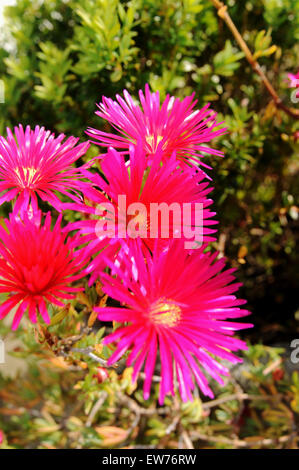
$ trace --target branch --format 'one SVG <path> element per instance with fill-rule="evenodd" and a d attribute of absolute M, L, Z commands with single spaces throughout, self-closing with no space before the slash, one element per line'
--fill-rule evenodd
<path fill-rule="evenodd" d="M 257 61 L 254 57 L 235 25 L 227 11 L 227 6 L 218 0 L 211 0 L 218 12 L 219 17 L 226 23 L 240 47 L 244 53 L 247 60 L 253 69 L 260 77 L 269 94 L 270 94 L 277 108 L 281 109 L 290 116 L 295 119 L 299 119 L 299 111 L 293 108 L 289 108 L 284 104 L 279 96 L 268 79 Z"/>
<path fill-rule="evenodd" d="M 249 400 L 255 401 L 253 400 L 260 401 L 258 400 L 265 401 L 273 401 L 277 400 L 282 397 L 281 396 L 280 394 L 272 395 L 252 395 L 244 393 L 235 393 L 230 395 L 222 397 L 221 397 L 217 399 L 205 402 L 202 405 L 203 409 L 209 409 L 232 400 L 236 400 L 241 401 Z"/>
<path fill-rule="evenodd" d="M 208 441 L 221 444 L 226 444 L 234 447 L 235 448 L 250 448 L 253 446 L 258 446 L 265 447 L 280 444 L 284 444 L 288 442 L 297 435 L 294 433 L 275 438 L 265 438 L 263 439 L 250 441 L 240 440 L 236 438 L 231 439 L 223 436 L 212 436 L 197 432 L 198 431 L 191 431 L 191 438 L 193 441 L 197 440 Z"/>
<path fill-rule="evenodd" d="M 106 391 L 102 391 L 100 394 L 99 398 L 93 407 L 86 422 L 86 427 L 91 427 L 93 421 L 97 413 L 100 409 L 108 396 L 108 394 Z"/>
<path fill-rule="evenodd" d="M 109 366 L 107 361 L 101 358 L 92 352 L 94 348 L 90 347 L 84 348 L 78 348 L 74 347 L 70 350 L 73 352 L 82 354 L 88 356 L 88 357 L 96 362 L 98 362 L 102 366 L 106 368 L 110 368 L 115 369 L 115 365 Z"/>

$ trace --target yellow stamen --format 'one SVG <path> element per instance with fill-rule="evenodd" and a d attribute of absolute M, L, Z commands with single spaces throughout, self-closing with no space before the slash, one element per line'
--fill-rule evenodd
<path fill-rule="evenodd" d="M 18 169 L 20 168 L 15 168 L 15 172 L 17 175 L 21 185 L 25 187 L 31 186 L 29 185 L 33 183 L 33 180 L 38 170 L 36 168 L 30 167 L 23 167 L 22 170 L 23 170 L 23 174 L 20 173 L 22 172 Z"/>
<path fill-rule="evenodd" d="M 149 135 L 147 136 L 146 137 L 146 141 L 150 148 L 152 152 L 155 152 L 157 148 L 158 145 L 163 138 L 164 137 L 159 135 L 155 137 L 154 135 Z"/>
<path fill-rule="evenodd" d="M 157 325 L 162 325 L 166 326 L 171 327 L 177 326 L 181 318 L 181 308 L 173 301 L 169 299 L 164 299 L 162 298 L 157 301 L 150 307 L 149 314 L 150 319 Z"/>

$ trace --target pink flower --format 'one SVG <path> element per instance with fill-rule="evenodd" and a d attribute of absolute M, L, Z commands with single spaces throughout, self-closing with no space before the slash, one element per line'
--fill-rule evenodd
<path fill-rule="evenodd" d="M 0 428 L 0 447 L 3 442 L 4 440 L 4 434 L 2 430 Z"/>
<path fill-rule="evenodd" d="M 77 190 L 81 190 L 85 185 L 80 179 L 80 173 L 78 169 L 70 166 L 84 154 L 89 146 L 88 142 L 76 145 L 79 139 L 70 136 L 63 144 L 64 134 L 60 134 L 57 138 L 49 132 L 37 125 L 33 131 L 28 125 L 24 133 L 22 125 L 14 128 L 16 140 L 8 127 L 6 139 L 0 135 L 0 192 L 4 192 L 0 198 L 0 204 L 18 197 L 14 210 L 18 212 L 20 210 L 26 211 L 31 197 L 32 206 L 37 207 L 37 196 L 53 205 L 56 209 L 60 210 L 60 202 L 55 193 L 57 191 L 75 200 L 81 200 L 75 196 Z"/>
<path fill-rule="evenodd" d="M 144 389 L 144 398 L 148 399 L 158 352 L 161 365 L 161 377 L 159 401 L 162 404 L 167 393 L 174 395 L 175 387 L 173 368 L 174 362 L 179 391 L 184 402 L 191 398 L 196 382 L 204 394 L 214 397 L 203 370 L 222 385 L 224 380 L 220 377 L 229 375 L 229 370 L 215 359 L 217 358 L 235 363 L 243 361 L 230 352 L 240 349 L 247 349 L 246 344 L 242 341 L 233 337 L 235 331 L 251 327 L 251 324 L 233 322 L 225 320 L 246 316 L 249 312 L 238 307 L 246 301 L 237 299 L 233 294 L 241 284 L 234 283 L 233 269 L 222 271 L 225 265 L 224 258 L 215 260 L 217 253 L 204 253 L 203 248 L 189 252 L 183 249 L 182 241 L 174 240 L 169 243 L 169 250 L 154 252 L 152 256 L 143 253 L 139 243 L 130 249 L 138 274 L 138 278 L 129 275 L 131 260 L 126 258 L 127 270 L 118 269 L 107 259 L 108 265 L 119 273 L 116 278 L 103 272 L 101 277 L 104 291 L 122 304 L 124 308 L 97 308 L 100 320 L 120 322 L 125 325 L 103 339 L 105 344 L 117 342 L 117 347 L 107 363 L 112 365 L 131 349 L 127 362 L 127 366 L 133 365 L 133 382 L 137 377 L 143 365 L 145 374 Z"/>
<path fill-rule="evenodd" d="M 46 306 L 46 302 L 61 306 L 65 305 L 59 299 L 70 299 L 75 298 L 71 293 L 84 289 L 69 286 L 72 282 L 79 279 L 84 275 L 80 272 L 83 265 L 82 258 L 78 256 L 74 250 L 74 239 L 70 238 L 66 239 L 66 235 L 61 232 L 61 215 L 58 219 L 52 231 L 51 228 L 51 214 L 47 214 L 44 225 L 41 225 L 41 213 L 40 211 L 31 216 L 25 215 L 23 220 L 13 214 L 10 215 L 10 220 L 6 220 L 6 229 L 0 226 L 0 293 L 8 293 L 8 298 L 0 307 L 0 319 L 4 318 L 14 307 L 18 306 L 12 324 L 13 331 L 17 328 L 26 309 L 28 309 L 29 317 L 34 324 L 37 320 L 38 311 L 46 323 L 50 324 L 50 318 Z"/>
<path fill-rule="evenodd" d="M 299 85 L 299 69 L 298 72 L 295 74 L 290 73 L 289 72 L 288 77 L 291 83 L 290 84 L 291 87 L 298 87 Z"/>
<path fill-rule="evenodd" d="M 124 99 L 116 95 L 117 102 L 103 96 L 102 103 L 97 105 L 99 109 L 96 114 L 110 123 L 121 135 L 108 133 L 88 127 L 87 134 L 92 138 L 97 140 L 93 143 L 103 146 L 111 146 L 128 151 L 130 144 L 136 144 L 138 139 L 142 139 L 143 149 L 148 156 L 154 154 L 160 141 L 166 158 L 176 152 L 177 159 L 194 164 L 195 163 L 211 168 L 201 162 L 202 153 L 223 156 L 222 152 L 203 145 L 212 139 L 227 132 L 225 128 L 215 129 L 223 123 L 216 123 L 216 113 L 212 112 L 208 104 L 199 110 L 194 110 L 198 100 L 193 101 L 194 93 L 182 100 L 167 95 L 165 101 L 160 105 L 159 91 L 151 93 L 148 85 L 145 85 L 145 96 L 140 89 L 139 94 L 141 106 L 135 103 L 129 93 L 124 89 Z"/>
<path fill-rule="evenodd" d="M 297 88 L 299 89 L 299 69 L 298 71 L 295 75 L 291 73 L 288 74 L 288 78 L 290 81 L 289 87 L 292 88 Z M 299 98 L 299 90 L 298 92 L 296 95 L 297 98 Z"/>
<path fill-rule="evenodd" d="M 121 247 L 120 238 L 127 238 L 129 246 L 132 240 L 130 226 L 135 224 L 136 218 L 132 216 L 127 216 L 128 208 L 135 203 L 141 203 L 145 209 L 146 214 L 138 213 L 136 225 L 138 230 L 138 223 L 146 229 L 142 241 L 147 248 L 152 249 L 156 238 L 158 238 L 160 247 L 168 244 L 169 239 L 174 238 L 184 237 L 184 227 L 183 204 L 190 203 L 190 225 L 193 230 L 196 224 L 195 213 L 196 208 L 195 203 L 202 204 L 202 241 L 206 243 L 215 240 L 212 235 L 216 230 L 207 227 L 218 223 L 210 219 L 216 214 L 207 208 L 214 202 L 206 196 L 213 190 L 208 186 L 208 182 L 203 182 L 203 173 L 187 166 L 183 169 L 178 166 L 175 154 L 171 156 L 162 164 L 164 155 L 160 144 L 152 159 L 152 164 L 148 166 L 149 161 L 139 141 L 136 147 L 130 147 L 130 159 L 127 163 L 124 155 L 111 148 L 103 158 L 101 166 L 105 179 L 99 174 L 83 171 L 84 175 L 89 179 L 93 187 L 84 193 L 90 202 L 84 206 L 76 203 L 66 203 L 64 207 L 90 213 L 93 218 L 78 221 L 69 225 L 69 229 L 79 229 L 79 233 L 86 236 L 79 239 L 81 243 L 85 238 L 88 243 L 87 249 L 90 256 L 95 256 L 88 268 L 88 272 L 92 272 L 90 283 L 94 282 L 101 270 L 105 268 L 103 257 L 103 250 L 113 256 L 117 253 Z M 163 203 L 170 207 L 174 202 L 179 208 L 181 215 L 176 225 L 174 221 L 162 220 L 154 221 L 150 218 L 152 203 L 159 204 Z M 112 225 L 116 225 L 115 233 L 109 239 L 106 225 L 101 229 L 99 222 L 99 208 L 109 201 L 113 206 L 110 211 L 103 212 L 102 220 L 111 220 Z M 123 209 L 119 203 L 119 196 L 126 196 Z M 118 232 L 118 223 L 125 231 L 124 235 Z M 163 231 L 169 221 L 168 233 Z"/>

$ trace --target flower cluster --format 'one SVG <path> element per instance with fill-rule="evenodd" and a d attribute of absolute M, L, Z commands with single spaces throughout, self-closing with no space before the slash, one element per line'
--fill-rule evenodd
<path fill-rule="evenodd" d="M 15 139 L 10 129 L 7 129 L 7 138 L 0 136 L 0 189 L 3 194 L 0 199 L 1 204 L 13 200 L 13 211 L 0 229 L 0 292 L 9 295 L 0 307 L 0 319 L 14 311 L 12 329 L 16 329 L 27 309 L 30 321 L 36 324 L 38 312 L 48 325 L 50 321 L 47 304 L 63 306 L 61 299 L 71 299 L 79 288 L 70 285 L 85 275 L 83 269 L 85 260 L 78 256 L 76 249 L 76 236 L 67 238 L 61 229 L 62 215 L 60 215 L 51 231 L 51 212 L 46 214 L 44 222 L 39 200 L 47 202 L 61 212 L 61 202 L 57 195 L 66 196 L 79 202 L 82 198 L 81 193 L 88 185 L 83 182 L 81 172 L 70 165 L 84 155 L 89 146 L 88 142 L 77 145 L 78 139 L 70 136 L 64 143 L 65 134 L 61 134 L 56 138 L 51 132 L 37 126 L 33 131 L 28 125 L 25 131 L 21 125 L 15 128 Z"/>
<path fill-rule="evenodd" d="M 0 137 L 0 203 L 12 201 L 13 211 L 0 229 L 0 292 L 7 293 L 7 298 L 0 307 L 0 319 L 14 310 L 12 329 L 17 328 L 26 310 L 31 321 L 36 323 L 38 312 L 47 324 L 51 321 L 48 311 L 48 304 L 63 306 L 62 300 L 73 298 L 75 292 L 83 289 L 79 279 L 88 275 L 90 285 L 100 279 L 103 291 L 114 301 L 114 307 L 96 307 L 100 321 L 117 323 L 118 327 L 103 340 L 113 348 L 109 365 L 124 357 L 128 366 L 133 366 L 133 381 L 144 371 L 144 397 L 149 398 L 154 371 L 161 371 L 159 400 L 162 405 L 167 394 L 174 395 L 177 385 L 183 401 L 192 399 L 192 392 L 197 385 L 205 395 L 213 396 L 208 376 L 222 384 L 229 371 L 222 360 L 234 363 L 241 361 L 233 352 L 246 348 L 246 344 L 233 335 L 237 331 L 253 325 L 234 321 L 250 313 L 241 307 L 245 302 L 234 295 L 240 285 L 235 280 L 232 269 L 225 269 L 225 261 L 207 245 L 216 239 L 215 214 L 212 209 L 210 178 L 202 169 L 210 168 L 203 160 L 204 154 L 222 156 L 221 152 L 206 145 L 215 137 L 226 131 L 208 105 L 198 110 L 193 95 L 182 100 L 169 96 L 161 103 L 158 92 L 151 92 L 147 84 L 144 92 L 139 92 L 140 103 L 134 101 L 125 89 L 123 98 L 117 95 L 116 101 L 104 97 L 96 114 L 117 130 L 116 134 L 89 128 L 87 133 L 94 143 L 108 150 L 79 168 L 72 165 L 87 152 L 90 142 L 77 145 L 78 140 L 70 136 L 63 144 L 64 134 L 57 137 L 42 128 L 15 128 L 15 138 L 8 128 L 6 138 Z M 41 203 L 48 202 L 60 213 L 52 229 L 50 212 L 43 218 Z M 62 211 L 76 211 L 75 222 L 62 225 Z"/>

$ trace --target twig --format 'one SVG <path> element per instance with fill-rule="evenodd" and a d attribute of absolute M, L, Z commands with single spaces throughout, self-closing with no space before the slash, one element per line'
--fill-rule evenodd
<path fill-rule="evenodd" d="M 277 368 L 282 362 L 282 358 L 279 358 L 273 362 L 263 371 L 263 375 L 267 375 Z"/>
<path fill-rule="evenodd" d="M 93 421 L 97 413 L 105 401 L 108 395 L 109 394 L 105 391 L 102 391 L 99 398 L 93 407 L 86 422 L 86 427 L 91 427 Z"/>
<path fill-rule="evenodd" d="M 152 381 L 157 383 L 161 382 L 161 378 L 158 376 L 157 375 L 153 375 L 152 380 Z M 139 374 L 140 378 L 145 379 L 146 377 L 144 372 L 142 372 Z"/>
<path fill-rule="evenodd" d="M 73 352 L 82 353 L 80 354 L 86 355 L 91 359 L 92 359 L 102 365 L 103 367 L 108 368 L 115 368 L 115 366 L 109 366 L 106 360 L 103 359 L 98 356 L 92 352 L 93 348 L 89 347 L 85 348 L 75 348 L 75 347 L 70 350 Z"/>
<path fill-rule="evenodd" d="M 225 233 L 221 233 L 219 237 L 218 248 L 219 254 L 219 258 L 220 258 L 224 257 L 225 253 L 225 246 L 227 239 L 227 235 Z"/>
<path fill-rule="evenodd" d="M 132 434 L 138 425 L 141 419 L 142 409 L 136 402 L 127 396 L 121 393 L 118 393 L 119 404 L 120 403 L 122 403 L 128 406 L 128 407 L 135 415 L 135 417 L 129 428 L 127 429 L 126 434 L 125 442 L 126 444 L 129 440 Z"/>
<path fill-rule="evenodd" d="M 155 449 L 158 447 L 155 445 L 143 445 L 140 444 L 129 447 L 129 449 Z"/>
<path fill-rule="evenodd" d="M 186 449 L 194 449 L 194 447 L 191 439 L 187 431 L 183 428 L 181 430 L 182 441 L 183 439 L 185 446 Z"/>
<path fill-rule="evenodd" d="M 211 436 L 200 433 L 196 431 L 191 431 L 191 438 L 193 441 L 198 439 L 199 440 L 208 441 L 217 443 L 230 445 L 234 447 L 246 448 L 254 446 L 267 446 L 281 444 L 289 442 L 294 436 L 294 433 L 276 438 L 267 438 L 250 442 L 242 440 L 236 439 L 230 439 L 223 436 Z"/>
<path fill-rule="evenodd" d="M 118 397 L 120 402 L 128 406 L 132 411 L 137 412 L 141 415 L 145 415 L 150 416 L 155 414 L 162 415 L 167 415 L 171 411 L 171 407 L 153 408 L 144 408 L 139 406 L 133 399 L 126 395 L 122 394 L 121 393 Z"/>
<path fill-rule="evenodd" d="M 172 433 L 177 427 L 181 418 L 180 414 L 177 414 L 174 418 L 173 420 L 167 428 L 165 432 L 166 435 L 168 435 Z"/>
<path fill-rule="evenodd" d="M 244 53 L 247 60 L 253 69 L 260 77 L 269 94 L 270 94 L 276 106 L 281 109 L 287 114 L 295 119 L 299 119 L 299 111 L 295 109 L 287 107 L 282 101 L 278 95 L 276 91 L 268 79 L 257 61 L 254 57 L 235 25 L 227 11 L 227 6 L 219 0 L 211 0 L 218 12 L 219 17 L 224 20 L 227 25 Z"/>
<path fill-rule="evenodd" d="M 173 413 L 172 413 L 174 416 L 172 421 L 165 431 L 166 436 L 171 434 L 174 430 L 175 431 L 180 424 L 181 417 L 180 408 L 180 404 L 176 396 L 174 396 L 173 402 L 174 404 Z"/>
<path fill-rule="evenodd" d="M 281 397 L 280 396 L 279 394 L 275 395 L 264 395 L 266 396 L 260 395 L 252 395 L 244 393 L 236 393 L 226 396 L 213 400 L 203 403 L 202 406 L 203 409 L 209 409 L 211 408 L 227 402 L 229 401 L 236 400 L 242 401 L 247 400 L 262 400 L 269 401 L 276 400 Z"/>

